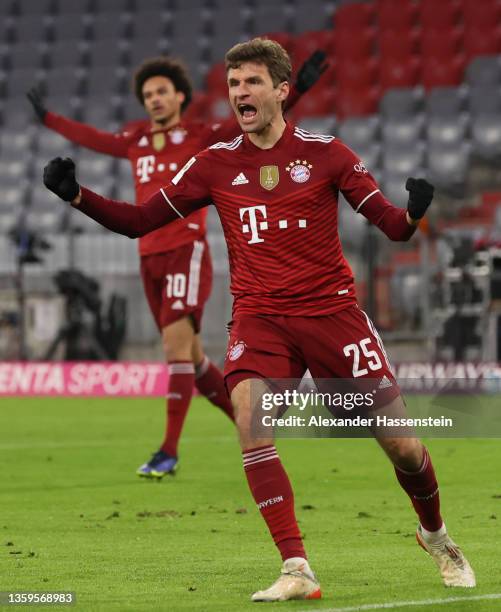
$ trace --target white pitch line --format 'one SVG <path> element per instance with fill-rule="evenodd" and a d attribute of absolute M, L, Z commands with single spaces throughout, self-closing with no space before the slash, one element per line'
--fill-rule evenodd
<path fill-rule="evenodd" d="M 452 597 L 444 599 L 430 599 L 418 601 L 414 600 L 388 603 L 366 604 L 358 606 L 337 608 L 320 608 L 304 610 L 299 612 L 360 612 L 370 610 L 392 609 L 402 607 L 418 606 L 439 605 L 460 602 L 486 600 L 496 600 L 501 599 L 501 593 L 488 594 L 474 596 L 456 597 Z"/>

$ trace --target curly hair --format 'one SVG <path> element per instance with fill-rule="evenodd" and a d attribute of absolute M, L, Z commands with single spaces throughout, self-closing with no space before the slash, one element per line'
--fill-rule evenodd
<path fill-rule="evenodd" d="M 134 74 L 133 81 L 133 86 L 134 92 L 141 105 L 145 105 L 142 90 L 144 84 L 147 79 L 157 76 L 162 76 L 171 80 L 176 91 L 184 93 L 185 99 L 181 106 L 181 113 L 185 110 L 191 101 L 192 97 L 192 85 L 186 68 L 183 63 L 179 60 L 163 56 L 148 59 L 140 65 Z"/>

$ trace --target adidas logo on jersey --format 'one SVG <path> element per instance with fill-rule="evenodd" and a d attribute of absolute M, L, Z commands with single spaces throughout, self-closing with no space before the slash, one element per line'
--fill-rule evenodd
<path fill-rule="evenodd" d="M 391 382 L 385 374 L 378 385 L 378 389 L 382 390 L 393 386 Z"/>
<path fill-rule="evenodd" d="M 245 175 L 241 172 L 232 182 L 232 186 L 235 186 L 244 184 L 248 184 L 249 182 Z"/>
<path fill-rule="evenodd" d="M 144 136 L 139 140 L 138 145 L 139 147 L 143 147 L 148 146 L 148 138 L 145 136 Z"/>
<path fill-rule="evenodd" d="M 184 305 L 182 301 L 179 299 L 172 304 L 171 309 L 176 310 L 182 310 L 184 309 Z"/>

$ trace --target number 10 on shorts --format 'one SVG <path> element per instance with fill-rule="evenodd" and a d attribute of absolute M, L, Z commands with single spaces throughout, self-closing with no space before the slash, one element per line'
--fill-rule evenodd
<path fill-rule="evenodd" d="M 174 274 L 166 274 L 166 293 L 168 298 L 183 298 L 186 293 L 186 275 L 182 273 L 178 273 Z"/>

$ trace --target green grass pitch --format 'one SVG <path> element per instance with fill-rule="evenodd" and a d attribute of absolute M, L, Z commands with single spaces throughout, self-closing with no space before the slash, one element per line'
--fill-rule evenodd
<path fill-rule="evenodd" d="M 129 399 L 1 398 L 0 403 L 0 591 L 76 591 L 78 611 L 104 611 L 244 611 L 269 606 L 283 610 L 321 610 L 382 603 L 474 596 L 501 592 L 501 445 L 499 440 L 428 440 L 440 482 L 443 512 L 451 535 L 462 546 L 476 571 L 479 586 L 475 590 L 444 589 L 432 560 L 414 543 L 415 516 L 408 500 L 397 484 L 390 465 L 373 440 L 283 440 L 276 443 L 295 489 L 297 513 L 312 567 L 321 581 L 324 598 L 320 601 L 273 604 L 251 604 L 251 592 L 267 586 L 278 577 L 281 561 L 248 491 L 234 429 L 225 416 L 202 399 L 195 399 L 188 415 L 180 450 L 181 466 L 178 475 L 156 483 L 135 477 L 135 470 L 157 446 L 163 433 L 164 410 L 162 400 Z M 401 608 L 407 610 L 500 610 L 501 600 L 475 601 Z"/>

